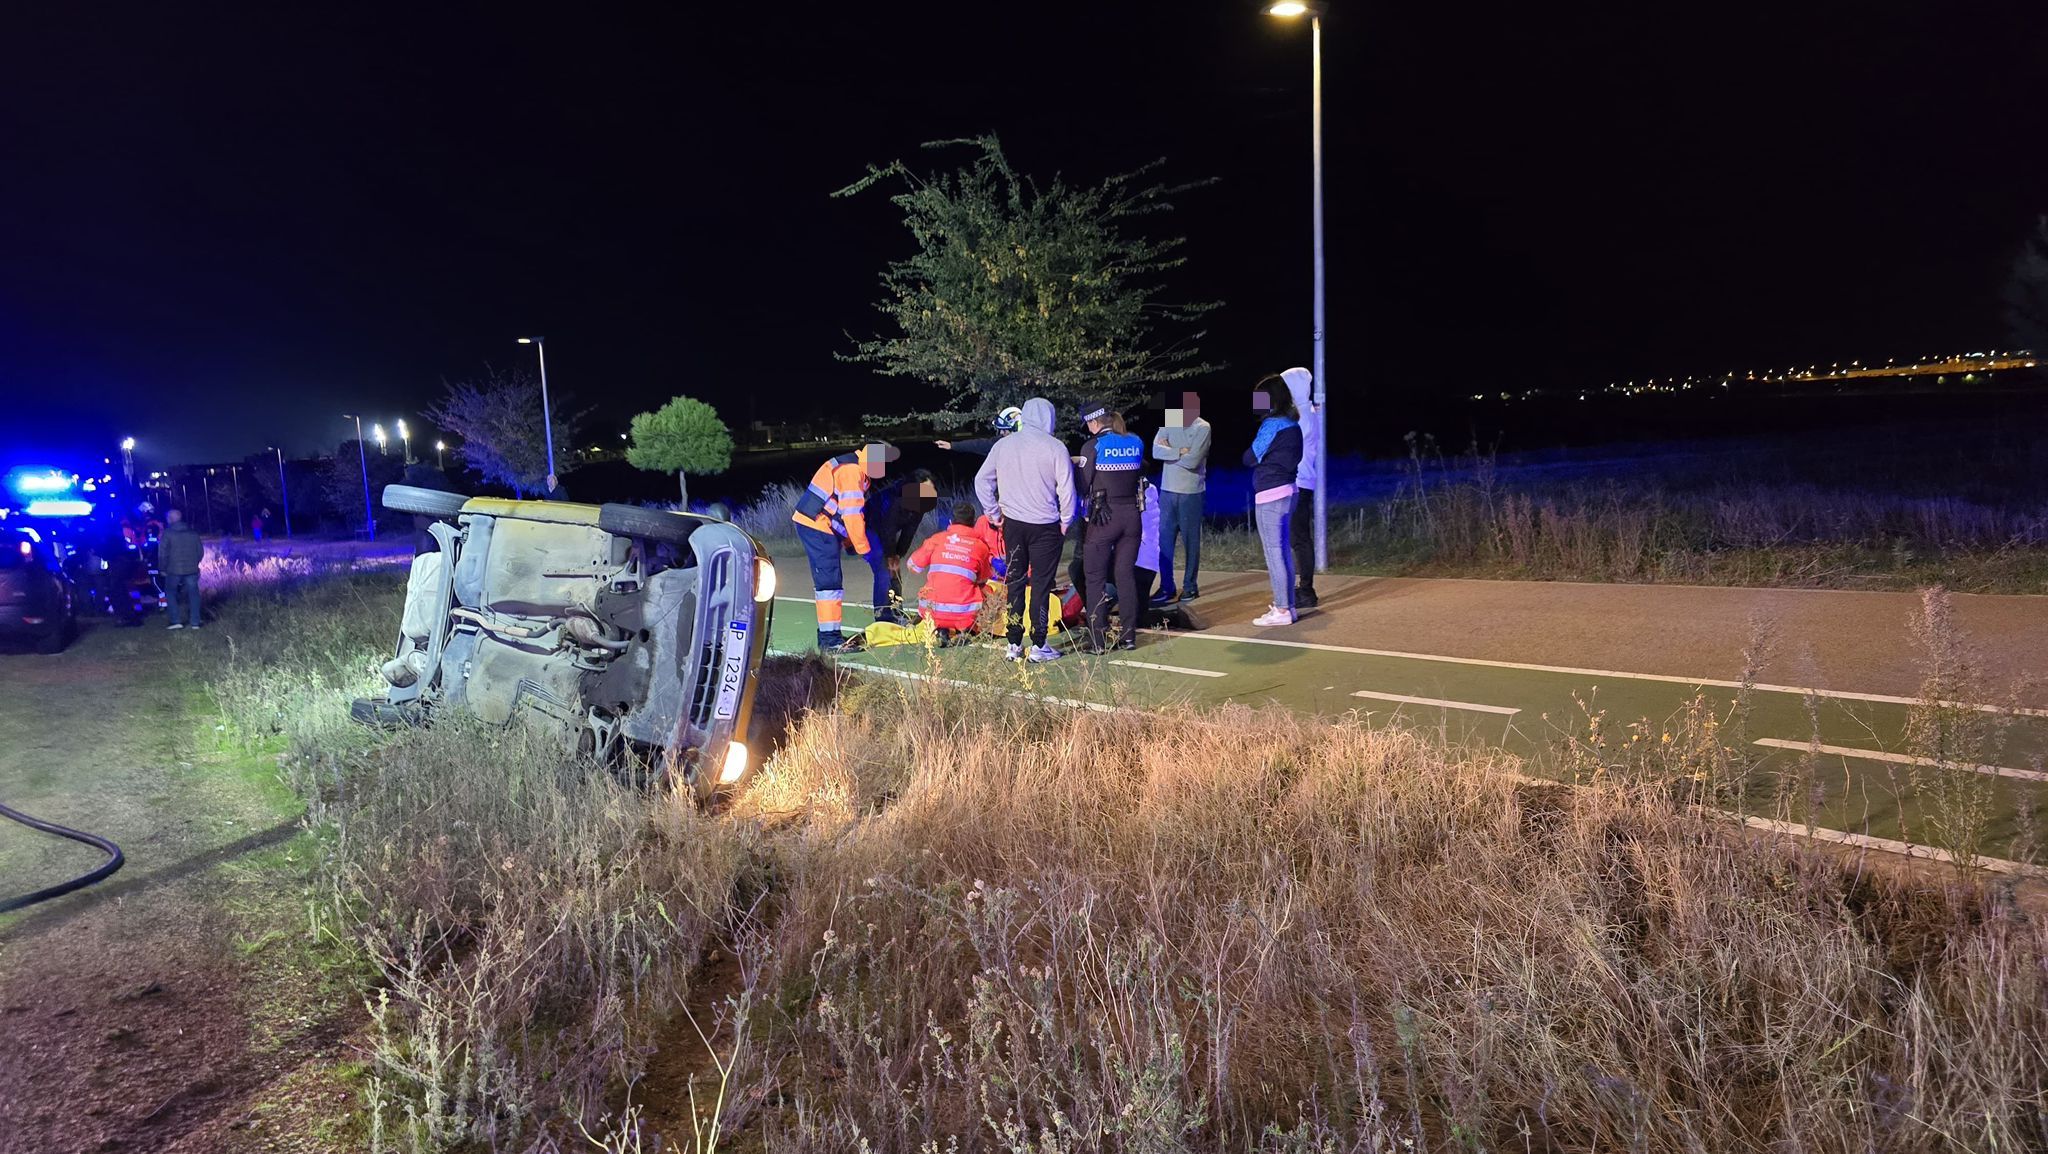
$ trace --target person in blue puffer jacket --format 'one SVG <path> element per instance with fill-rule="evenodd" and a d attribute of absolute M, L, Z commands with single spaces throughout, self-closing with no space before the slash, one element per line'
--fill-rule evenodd
<path fill-rule="evenodd" d="M 1304 443 L 1297 410 L 1289 398 L 1285 380 L 1276 374 L 1260 381 L 1253 392 L 1253 409 L 1262 419 L 1252 445 L 1244 452 L 1243 463 L 1252 470 L 1252 488 L 1256 524 L 1274 598 L 1270 609 L 1252 622 L 1267 628 L 1294 624 L 1294 576 L 1289 536 L 1298 469 L 1301 463 Z"/>

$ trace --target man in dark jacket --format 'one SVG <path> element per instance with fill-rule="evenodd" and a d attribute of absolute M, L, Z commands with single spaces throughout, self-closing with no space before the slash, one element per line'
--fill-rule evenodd
<path fill-rule="evenodd" d="M 200 628 L 200 570 L 204 544 L 197 531 L 184 521 L 181 511 L 172 508 L 167 515 L 167 524 L 159 542 L 159 567 L 166 583 L 170 620 L 169 629 Z"/>

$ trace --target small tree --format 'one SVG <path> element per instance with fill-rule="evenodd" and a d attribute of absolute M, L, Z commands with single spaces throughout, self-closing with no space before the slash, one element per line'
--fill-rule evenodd
<path fill-rule="evenodd" d="M 447 384 L 447 395 L 426 413 L 433 422 L 463 440 L 462 460 L 485 480 L 510 486 L 519 495 L 544 488 L 548 469 L 547 446 L 539 381 L 525 372 L 504 373 L 489 368 L 481 378 Z M 552 419 L 554 442 L 567 453 L 588 411 L 572 411 L 564 395 L 553 396 Z"/>
<path fill-rule="evenodd" d="M 2048 214 L 2037 219 L 2035 229 L 2016 255 L 2011 273 L 2002 293 L 2008 330 L 2017 344 L 2041 357 L 2048 358 Z"/>
<path fill-rule="evenodd" d="M 1183 238 L 1154 239 L 1138 234 L 1137 218 L 1171 210 L 1170 196 L 1200 184 L 1141 183 L 1161 160 L 1082 189 L 1056 178 L 1044 188 L 1011 168 L 995 136 L 927 143 L 927 149 L 963 145 L 979 151 L 973 162 L 951 174 L 919 175 L 899 160 L 834 193 L 845 198 L 887 181 L 902 186 L 892 198 L 919 247 L 915 255 L 888 265 L 881 278 L 888 295 L 876 307 L 900 328 L 900 335 L 861 341 L 844 359 L 878 366 L 885 373 L 922 380 L 944 391 L 939 410 L 912 415 L 955 427 L 1031 395 L 1045 396 L 1064 412 L 1091 398 L 1128 406 L 1159 385 L 1210 371 L 1194 344 L 1205 334 L 1184 330 L 1219 304 L 1162 302 L 1161 275 L 1183 264 Z"/>
<path fill-rule="evenodd" d="M 631 421 L 627 461 L 639 469 L 677 473 L 682 507 L 688 507 L 687 476 L 720 473 L 730 466 L 733 444 L 729 430 L 711 405 L 689 397 L 677 396 L 657 410 L 637 414 Z"/>

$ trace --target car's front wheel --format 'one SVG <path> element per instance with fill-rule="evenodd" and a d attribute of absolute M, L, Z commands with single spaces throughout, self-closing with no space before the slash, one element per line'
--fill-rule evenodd
<path fill-rule="evenodd" d="M 382 500 L 386 508 L 403 513 L 438 518 L 452 518 L 458 514 L 469 499 L 468 495 L 401 484 L 391 484 L 384 487 Z"/>

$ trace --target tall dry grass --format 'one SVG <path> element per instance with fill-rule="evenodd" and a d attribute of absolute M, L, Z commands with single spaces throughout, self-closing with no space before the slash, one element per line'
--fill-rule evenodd
<path fill-rule="evenodd" d="M 1417 736 L 1230 708 L 1210 716 L 1106 717 L 911 683 L 850 688 L 836 713 L 815 715 L 740 807 L 753 818 L 802 815 L 780 847 L 781 912 L 760 996 L 782 1006 L 753 1075 L 788 1104 L 763 1124 L 771 1148 L 791 1150 L 1956 1150 L 2041 1149 L 2048 1136 L 2048 931 L 1992 894 L 1918 891 L 1852 875 L 1786 844 L 1760 844 L 1648 787 L 1537 787 L 1516 781 L 1509 761 L 1449 752 Z"/>

